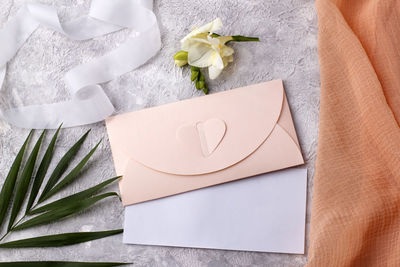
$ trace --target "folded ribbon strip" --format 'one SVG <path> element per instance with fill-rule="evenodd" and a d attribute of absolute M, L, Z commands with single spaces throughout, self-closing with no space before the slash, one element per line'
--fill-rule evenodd
<path fill-rule="evenodd" d="M 92 123 L 103 120 L 114 112 L 114 107 L 99 84 L 109 81 L 142 65 L 158 52 L 161 46 L 160 34 L 156 18 L 152 10 L 152 0 L 92 0 L 89 15 L 81 17 L 61 25 L 57 12 L 54 8 L 43 4 L 33 3 L 26 4 L 0 31 L 0 88 L 4 81 L 7 62 L 11 60 L 30 35 L 41 25 L 46 26 L 75 40 L 86 40 L 120 30 L 124 28 L 130 28 L 137 32 L 136 36 L 130 38 L 116 49 L 87 63 L 78 66 L 66 73 L 65 80 L 72 96 L 71 100 L 52 104 L 36 105 L 0 110 L 0 118 L 16 126 L 26 128 L 57 128 L 62 121 L 64 127 L 68 127 Z"/>

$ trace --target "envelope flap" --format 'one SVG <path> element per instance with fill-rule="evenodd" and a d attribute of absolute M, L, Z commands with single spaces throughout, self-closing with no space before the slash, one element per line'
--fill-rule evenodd
<path fill-rule="evenodd" d="M 255 151 L 268 137 L 277 122 L 281 112 L 284 95 L 283 85 L 281 79 L 269 82 L 258 84 L 210 95 L 120 115 L 107 119 L 107 127 L 111 144 L 113 149 L 142 164 L 149 168 L 162 172 L 179 175 L 198 175 L 222 170 L 239 162 Z"/>

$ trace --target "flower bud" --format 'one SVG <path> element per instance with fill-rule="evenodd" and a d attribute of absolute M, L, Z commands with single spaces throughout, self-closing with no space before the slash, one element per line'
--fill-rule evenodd
<path fill-rule="evenodd" d="M 196 89 L 200 90 L 204 88 L 205 86 L 205 82 L 203 81 L 196 81 L 195 85 L 196 87 Z"/>
<path fill-rule="evenodd" d="M 182 67 L 186 65 L 188 62 L 189 61 L 181 60 L 176 60 L 174 61 L 175 63 L 178 67 Z"/>
<path fill-rule="evenodd" d="M 178 67 L 181 67 L 187 64 L 188 62 L 188 52 L 184 51 L 179 51 L 174 55 L 174 59 L 175 63 Z"/>
<path fill-rule="evenodd" d="M 174 59 L 177 60 L 187 60 L 188 58 L 188 52 L 184 51 L 179 51 L 174 55 Z"/>
<path fill-rule="evenodd" d="M 204 83 L 205 79 L 205 76 L 201 73 L 200 72 L 199 81 L 203 81 Z"/>
<path fill-rule="evenodd" d="M 200 70 L 198 67 L 193 67 L 192 65 L 191 70 L 191 80 L 192 82 L 196 80 L 197 80 L 198 76 L 199 76 Z"/>

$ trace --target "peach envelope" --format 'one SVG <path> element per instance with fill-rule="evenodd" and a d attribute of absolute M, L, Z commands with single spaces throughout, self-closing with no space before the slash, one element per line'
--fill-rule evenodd
<path fill-rule="evenodd" d="M 257 175 L 299 165 L 304 162 L 281 79 L 267 82 L 151 108 L 115 116 L 107 119 L 106 124 L 117 174 L 123 176 L 120 182 L 120 189 L 124 206 L 164 197 Z"/>

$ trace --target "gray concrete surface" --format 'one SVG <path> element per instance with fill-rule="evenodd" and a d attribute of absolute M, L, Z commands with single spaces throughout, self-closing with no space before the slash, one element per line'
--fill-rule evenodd
<path fill-rule="evenodd" d="M 205 0 L 201 1 L 155 0 L 155 12 L 159 20 L 163 45 L 161 52 L 144 66 L 104 85 L 105 90 L 114 103 L 118 113 L 137 109 L 133 100 L 135 95 L 143 97 L 146 108 L 202 95 L 193 88 L 189 80 L 189 71 L 174 67 L 172 56 L 179 48 L 179 41 L 193 24 L 201 25 L 219 16 L 225 23 L 223 33 L 238 34 L 261 37 L 262 43 L 233 44 L 236 53 L 234 63 L 229 66 L 218 79 L 209 83 L 211 93 L 278 78 L 283 79 L 293 114 L 303 152 L 309 172 L 309 188 L 307 222 L 307 236 L 308 240 L 313 170 L 316 155 L 319 101 L 319 70 L 317 54 L 317 19 L 313 0 Z M 122 31 L 89 41 L 79 42 L 69 40 L 43 27 L 35 32 L 10 64 L 5 86 L 0 90 L 0 97 L 3 107 L 9 103 L 15 105 L 53 102 L 69 98 L 62 80 L 64 73 L 72 67 L 104 53 L 123 41 L 130 32 Z M 207 266 L 211 267 L 236 266 L 303 266 L 307 261 L 306 255 L 292 255 L 265 253 L 225 251 L 201 249 L 124 245 L 121 235 L 69 247 L 43 249 L 22 249 L 0 250 L 0 261 L 17 260 L 70 260 L 93 261 L 132 261 L 134 266 Z M 105 139 L 80 180 L 74 183 L 60 195 L 71 194 L 115 175 L 104 122 L 93 125 L 62 130 L 56 152 L 57 160 L 77 138 L 88 129 L 92 127 L 92 133 L 85 144 L 80 156 L 87 152 L 101 137 Z M 8 240 L 46 234 L 75 231 L 112 229 L 122 227 L 123 209 L 117 199 L 108 199 L 75 217 L 68 218 L 60 222 L 13 234 Z M 2 182 L 27 132 L 0 122 L 0 182 Z M 64 21 L 88 11 L 90 0 L 47 0 L 39 2 L 55 5 Z M 23 4 L 24 0 L 1 0 L 0 5 L 0 28 Z M 115 184 L 112 189 L 119 190 Z"/>

